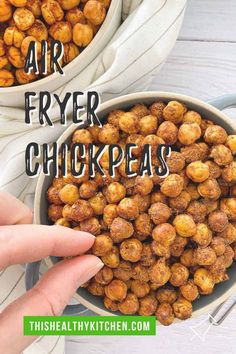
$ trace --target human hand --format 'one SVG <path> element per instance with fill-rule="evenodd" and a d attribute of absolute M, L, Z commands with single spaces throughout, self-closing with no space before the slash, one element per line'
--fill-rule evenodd
<path fill-rule="evenodd" d="M 103 266 L 102 260 L 92 255 L 80 255 L 87 251 L 93 245 L 95 238 L 90 234 L 59 226 L 28 225 L 32 222 L 32 214 L 29 208 L 14 197 L 0 190 L 0 271 L 11 265 L 32 262 L 40 260 L 50 255 L 53 256 L 63 257 L 74 256 L 74 258 L 61 261 L 51 268 L 38 282 L 35 287 L 6 307 L 0 315 L 0 341 L 1 353 L 8 354 L 19 354 L 37 338 L 29 337 L 23 335 L 23 316 L 49 316 L 60 315 L 78 288 L 96 274 Z"/>

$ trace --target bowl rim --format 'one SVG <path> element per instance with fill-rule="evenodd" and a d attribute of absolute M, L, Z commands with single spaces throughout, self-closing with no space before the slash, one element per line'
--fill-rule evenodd
<path fill-rule="evenodd" d="M 40 79 L 26 84 L 7 87 L 0 87 L 0 94 L 15 93 L 19 93 L 27 91 L 35 90 L 35 91 L 39 90 L 40 86 L 47 87 L 46 85 L 52 80 L 58 79 L 62 76 L 67 76 L 68 72 L 72 71 L 74 67 L 78 67 L 80 65 L 80 61 L 82 61 L 92 53 L 94 48 L 97 44 L 97 42 L 101 40 L 104 34 L 108 29 L 110 24 L 110 20 L 111 20 L 117 7 L 118 3 L 116 0 L 111 0 L 111 2 L 104 21 L 99 30 L 95 35 L 93 39 L 85 49 L 73 60 L 69 63 L 63 67 L 64 74 L 62 75 L 56 72 Z M 61 88 L 60 84 L 58 88 Z"/>
<path fill-rule="evenodd" d="M 145 92 L 138 92 L 118 97 L 105 102 L 106 103 L 101 104 L 97 112 L 101 114 L 108 109 L 112 110 L 114 106 L 120 105 L 121 110 L 123 106 L 135 104 L 134 101 L 141 103 L 145 103 L 145 100 L 173 100 L 180 101 L 187 104 L 193 104 L 215 115 L 228 124 L 232 130 L 236 131 L 236 123 L 229 117 L 220 110 L 201 100 L 187 95 L 172 92 L 152 91 Z M 203 314 L 209 313 L 213 308 L 218 306 L 236 292 L 236 283 L 233 283 L 228 290 L 227 290 L 220 296 L 206 305 L 196 310 L 194 310 L 190 319 L 194 318 Z M 40 195 L 46 176 L 41 172 L 38 178 L 35 194 L 34 211 L 34 221 L 38 224 L 40 224 Z M 84 297 L 76 293 L 73 297 L 90 310 L 100 315 L 113 316 L 118 316 L 118 314 L 109 312 L 98 307 L 84 298 Z M 78 129 L 78 125 L 72 123 L 57 140 L 57 143 L 60 144 L 70 137 L 74 130 Z M 46 258 L 45 262 L 49 268 L 53 266 L 52 260 L 50 258 Z M 85 113 L 80 119 L 85 119 L 86 115 Z M 178 322 L 181 320 L 175 319 L 174 323 Z"/>

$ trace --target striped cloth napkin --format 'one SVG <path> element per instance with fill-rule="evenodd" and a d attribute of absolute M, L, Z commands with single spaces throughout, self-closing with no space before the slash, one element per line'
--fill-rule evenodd
<path fill-rule="evenodd" d="M 124 21 L 110 42 L 105 44 L 103 52 L 97 57 L 78 75 L 63 87 L 57 90 L 57 94 L 63 98 L 65 92 L 95 90 L 101 94 L 103 101 L 128 93 L 145 90 L 153 75 L 157 73 L 160 69 L 176 41 L 183 18 L 186 4 L 186 0 L 123 0 L 123 17 Z M 50 116 L 54 123 L 54 128 L 48 127 L 40 127 L 35 116 L 31 126 L 26 126 L 24 122 L 24 109 L 0 106 L 0 188 L 13 194 L 31 207 L 33 207 L 33 203 L 36 180 L 28 178 L 25 172 L 25 149 L 28 144 L 33 141 L 40 144 L 54 142 L 63 132 L 65 128 L 60 125 L 58 121 L 59 114 L 58 107 L 52 106 Z M 24 269 L 20 266 L 14 266 L 0 273 L 0 310 L 18 296 L 24 293 Z M 44 337 L 39 339 L 23 353 L 29 354 L 64 353 L 64 337 Z"/>

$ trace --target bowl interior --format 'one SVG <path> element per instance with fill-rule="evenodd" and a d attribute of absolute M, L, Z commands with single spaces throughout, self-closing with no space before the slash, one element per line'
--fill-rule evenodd
<path fill-rule="evenodd" d="M 181 101 L 187 104 L 188 108 L 195 110 L 201 114 L 204 117 L 211 120 L 225 128 L 228 133 L 232 135 L 236 131 L 234 123 L 229 120 L 224 114 L 212 107 L 202 102 L 187 96 L 162 93 L 147 93 L 142 95 L 138 94 L 128 95 L 121 98 L 110 101 L 101 106 L 100 112 L 98 114 L 101 121 L 104 122 L 109 112 L 115 109 L 128 109 L 137 103 L 151 104 L 153 101 L 158 100 L 166 101 L 175 100 Z M 206 296 L 201 296 L 200 299 L 193 303 L 193 311 L 195 312 L 206 307 L 216 302 L 220 298 L 224 301 L 223 297 L 229 291 L 236 282 L 236 264 L 234 263 L 228 270 L 230 280 L 216 285 L 213 294 Z M 45 176 L 41 174 L 36 192 L 35 213 L 37 223 L 48 224 L 47 213 L 47 201 L 45 197 L 47 189 L 51 184 L 52 180 L 52 176 Z M 80 288 L 77 292 L 80 298 L 81 302 L 85 305 L 92 304 L 92 311 L 103 313 L 103 311 L 109 312 L 104 306 L 101 298 L 91 295 L 86 289 Z M 59 139 L 58 143 L 64 142 L 69 143 L 73 131 L 77 129 L 74 124 L 69 127 Z M 53 257 L 51 259 L 53 263 L 58 262 L 59 258 Z M 85 123 L 83 127 L 87 127 Z M 110 314 L 115 315 L 111 311 Z M 83 303 L 84 298 L 85 303 Z"/>

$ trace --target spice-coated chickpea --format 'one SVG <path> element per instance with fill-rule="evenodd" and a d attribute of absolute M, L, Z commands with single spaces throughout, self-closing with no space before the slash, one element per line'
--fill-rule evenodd
<path fill-rule="evenodd" d="M 133 199 L 129 198 L 125 198 L 121 200 L 117 208 L 118 215 L 123 218 L 125 219 L 132 220 L 137 218 L 139 214 L 139 210 L 137 205 Z"/>
<path fill-rule="evenodd" d="M 113 277 L 113 273 L 112 269 L 106 266 L 104 266 L 94 277 L 96 282 L 102 285 L 106 285 L 110 283 L 112 281 Z"/>
<path fill-rule="evenodd" d="M 200 195 L 204 198 L 211 199 L 215 200 L 219 198 L 221 194 L 221 191 L 218 183 L 216 179 L 215 179 L 210 178 L 206 180 L 198 185 L 197 189 Z"/>
<path fill-rule="evenodd" d="M 124 300 L 118 304 L 118 308 L 120 312 L 126 315 L 131 315 L 136 313 L 139 309 L 139 302 L 137 297 L 135 294 L 129 293 L 125 299 L 126 300 Z"/>
<path fill-rule="evenodd" d="M 205 164 L 200 161 L 196 161 L 189 164 L 186 169 L 187 176 L 194 182 L 195 182 L 199 183 L 204 181 L 209 178 L 210 173 L 209 171 L 209 167 Z"/>
<path fill-rule="evenodd" d="M 216 260 L 216 255 L 214 250 L 210 247 L 198 247 L 195 251 L 194 253 L 195 259 L 197 263 L 198 264 L 202 266 L 207 266 L 213 264 Z"/>
<path fill-rule="evenodd" d="M 111 268 L 116 268 L 118 267 L 120 262 L 119 251 L 117 247 L 113 246 L 112 249 L 103 256 L 101 257 L 104 264 Z"/>
<path fill-rule="evenodd" d="M 104 285 L 100 284 L 94 280 L 92 280 L 89 284 L 87 288 L 90 293 L 95 296 L 100 296 L 100 297 L 104 295 L 105 291 Z"/>
<path fill-rule="evenodd" d="M 182 154 L 178 152 L 173 151 L 170 156 L 166 160 L 166 162 L 168 166 L 170 173 L 177 173 L 181 171 L 185 166 L 185 160 Z"/>
<path fill-rule="evenodd" d="M 54 24 L 56 21 L 60 21 L 63 19 L 64 13 L 60 5 L 57 1 L 53 0 L 44 0 L 41 6 L 42 15 L 47 24 L 50 25 Z"/>
<path fill-rule="evenodd" d="M 142 237 L 147 237 L 151 234 L 153 226 L 152 225 L 151 219 L 149 215 L 145 213 L 141 213 L 143 214 L 138 215 L 136 219 L 134 221 L 134 226 L 135 232 L 139 235 L 144 236 Z"/>
<path fill-rule="evenodd" d="M 133 264 L 132 273 L 132 278 L 141 282 L 148 282 L 149 280 L 149 276 L 146 267 L 144 266 L 139 262 L 134 265 Z M 143 256 L 143 249 L 142 251 L 142 258 Z"/>
<path fill-rule="evenodd" d="M 201 161 L 205 161 L 208 156 L 209 152 L 209 148 L 207 144 L 203 142 L 199 142 L 201 143 L 195 143 L 188 146 L 181 147 L 180 151 L 186 161 L 186 163 L 189 163 L 200 160 Z"/>
<path fill-rule="evenodd" d="M 123 260 L 121 260 L 119 266 L 113 270 L 114 276 L 116 278 L 125 282 L 131 279 L 133 273 L 131 263 Z"/>
<path fill-rule="evenodd" d="M 107 121 L 112 125 L 118 128 L 119 128 L 119 120 L 120 118 L 125 112 L 121 110 L 114 110 L 109 113 Z"/>
<path fill-rule="evenodd" d="M 236 153 L 236 135 L 229 135 L 227 138 L 225 145 L 230 149 L 233 155 Z"/>
<path fill-rule="evenodd" d="M 97 186 L 95 182 L 92 179 L 81 184 L 79 191 L 80 197 L 84 199 L 88 199 L 96 195 L 97 190 Z"/>
<path fill-rule="evenodd" d="M 182 296 L 187 300 L 191 302 L 197 299 L 199 295 L 198 289 L 196 285 L 194 284 L 193 280 L 189 279 L 187 283 L 180 286 L 180 291 Z"/>
<path fill-rule="evenodd" d="M 132 223 L 120 217 L 118 217 L 114 219 L 110 227 L 111 237 L 112 238 L 114 242 L 120 242 L 123 240 L 132 236 L 134 232 L 134 229 Z"/>
<path fill-rule="evenodd" d="M 170 218 L 171 214 L 171 210 L 166 204 L 160 203 L 156 203 L 152 204 L 148 211 L 148 213 L 152 221 L 157 225 L 165 223 Z"/>
<path fill-rule="evenodd" d="M 150 195 L 142 196 L 140 194 L 136 194 L 132 196 L 132 199 L 134 199 L 138 206 L 140 214 L 141 213 L 146 212 L 148 209 L 151 203 L 150 199 Z"/>
<path fill-rule="evenodd" d="M 79 50 L 77 46 L 73 43 L 68 43 L 64 45 L 64 54 L 63 59 L 66 64 L 70 62 L 74 59 L 79 55 Z"/>
<path fill-rule="evenodd" d="M 95 25 L 99 25 L 104 21 L 106 14 L 106 10 L 102 3 L 98 1 L 94 0 L 90 0 L 86 2 L 83 12 L 84 12 L 84 16 L 91 22 Z"/>
<path fill-rule="evenodd" d="M 213 211 L 217 209 L 218 209 L 219 205 L 219 201 L 217 200 L 203 199 L 202 203 L 206 206 L 207 214 L 208 214 Z"/>
<path fill-rule="evenodd" d="M 189 193 L 185 191 L 182 191 L 177 197 L 173 198 L 169 198 L 169 205 L 174 213 L 179 214 L 179 213 L 183 213 L 187 208 L 191 200 L 191 197 Z"/>
<path fill-rule="evenodd" d="M 224 255 L 223 254 L 224 259 L 224 263 L 226 268 L 228 268 L 232 265 L 234 256 L 234 250 L 230 247 L 232 246 L 227 245 L 226 248 Z"/>
<path fill-rule="evenodd" d="M 144 316 L 149 316 L 153 315 L 156 311 L 157 307 L 157 300 L 152 296 L 147 296 L 145 297 L 140 299 L 139 302 L 140 307 L 139 308 L 139 315 Z"/>
<path fill-rule="evenodd" d="M 112 222 L 118 215 L 117 209 L 117 205 L 115 204 L 109 204 L 105 206 L 103 213 L 103 220 L 108 227 L 110 227 L 112 223 Z"/>
<path fill-rule="evenodd" d="M 122 281 L 117 279 L 113 279 L 105 288 L 105 295 L 113 301 L 122 301 L 126 298 L 127 292 L 127 285 Z"/>
<path fill-rule="evenodd" d="M 79 191 L 78 187 L 72 184 L 67 184 L 61 188 L 59 192 L 59 196 L 61 200 L 63 203 L 73 205 L 80 197 Z"/>
<path fill-rule="evenodd" d="M 168 326 L 173 323 L 174 319 L 174 315 L 173 310 L 170 304 L 166 303 L 161 303 L 163 304 L 158 305 L 155 315 L 156 315 L 158 321 L 163 325 Z"/>
<path fill-rule="evenodd" d="M 4 36 L 3 36 L 5 44 L 9 46 L 13 46 L 19 48 L 21 47 L 22 42 L 25 37 L 25 36 L 24 32 L 20 31 L 16 26 L 10 26 L 12 27 L 7 27 L 4 33 Z"/>
<path fill-rule="evenodd" d="M 7 57 L 10 63 L 16 68 L 23 68 L 25 62 L 21 52 L 19 49 L 12 46 L 10 47 L 8 47 L 7 53 Z"/>
<path fill-rule="evenodd" d="M 58 2 L 63 9 L 65 10 L 69 10 L 79 5 L 80 1 L 81 0 L 58 0 Z"/>
<path fill-rule="evenodd" d="M 153 188 L 153 182 L 151 178 L 147 176 L 141 177 L 142 176 L 137 176 L 135 182 L 135 192 L 139 194 L 144 195 L 144 196 L 150 194 Z"/>
<path fill-rule="evenodd" d="M 120 246 L 120 254 L 123 259 L 127 261 L 134 262 L 136 262 L 140 260 L 141 259 L 142 251 L 142 244 L 138 239 L 130 238 L 130 239 L 123 241 Z"/>
<path fill-rule="evenodd" d="M 181 144 L 185 145 L 189 145 L 188 146 L 194 143 L 201 137 L 201 130 L 200 126 L 196 123 L 185 123 L 181 125 L 178 132 L 178 138 Z"/>
<path fill-rule="evenodd" d="M 189 237 L 193 236 L 196 232 L 196 225 L 193 219 L 190 215 L 186 214 L 180 214 L 176 216 L 173 222 L 173 224 L 175 227 L 177 234 L 178 234 L 183 237 Z"/>
<path fill-rule="evenodd" d="M 199 245 L 203 247 L 204 247 L 208 246 L 211 242 L 212 238 L 212 233 L 210 229 L 208 228 L 207 224 L 202 223 L 198 223 L 200 224 L 197 224 L 196 232 L 193 236 L 193 240 Z"/>
<path fill-rule="evenodd" d="M 12 7 L 9 1 L 7 0 L 2 0 L 0 4 L 0 23 L 3 22 L 5 22 L 11 19 L 12 15 Z"/>
<path fill-rule="evenodd" d="M 93 210 L 92 206 L 88 203 L 90 202 L 80 199 L 79 199 L 72 205 L 71 212 L 71 216 L 72 220 L 77 221 L 75 222 L 80 222 L 87 219 L 92 217 L 94 213 Z"/>
<path fill-rule="evenodd" d="M 18 8 L 14 11 L 13 18 L 15 23 L 19 30 L 25 31 L 29 29 L 33 24 L 35 20 L 35 18 L 32 12 L 26 8 Z"/>
<path fill-rule="evenodd" d="M 234 221 L 236 221 L 236 198 L 224 198 L 226 199 L 222 199 L 220 203 L 220 209 L 224 212 L 225 212 L 229 220 Z"/>
<path fill-rule="evenodd" d="M 156 263 L 149 268 L 149 277 L 151 282 L 158 284 L 159 287 L 167 283 L 170 278 L 171 274 L 171 272 L 169 266 L 165 263 L 165 259 L 161 258 L 156 262 Z"/>
<path fill-rule="evenodd" d="M 201 294 L 211 294 L 213 290 L 214 286 L 214 282 L 212 276 L 208 270 L 204 268 L 199 268 L 195 271 L 194 276 L 194 283 L 199 287 Z"/>
<path fill-rule="evenodd" d="M 202 121 L 201 115 L 195 111 L 189 111 L 191 110 L 187 111 L 184 115 L 183 119 L 183 123 L 198 123 L 196 124 L 200 125 Z"/>
<path fill-rule="evenodd" d="M 156 297 L 159 303 L 165 303 L 172 304 L 176 301 L 177 297 L 177 293 L 175 289 L 173 288 L 161 288 L 157 290 Z"/>
<path fill-rule="evenodd" d="M 226 213 L 222 211 L 217 210 L 215 211 L 214 211 L 209 214 L 208 221 L 209 226 L 213 232 L 221 232 L 227 227 L 228 223 L 228 218 Z"/>
<path fill-rule="evenodd" d="M 231 223 L 227 223 L 227 225 L 222 232 L 218 233 L 218 236 L 222 237 L 225 241 L 226 242 L 230 245 L 235 242 L 236 242 L 236 229 L 235 225 Z"/>
<path fill-rule="evenodd" d="M 9 65 L 9 62 L 6 56 L 0 56 L 0 69 L 3 69 Z"/>
<path fill-rule="evenodd" d="M 101 234 L 96 237 L 92 250 L 93 254 L 97 256 L 104 256 L 109 252 L 112 250 L 113 242 L 111 238 L 107 235 L 105 234 Z"/>
<path fill-rule="evenodd" d="M 147 116 L 142 117 L 139 122 L 140 126 L 140 134 L 144 136 L 145 136 L 156 133 L 158 124 L 158 120 L 156 116 L 151 115 L 147 115 Z"/>
<path fill-rule="evenodd" d="M 130 112 L 126 112 L 122 114 L 119 119 L 119 128 L 124 132 L 130 134 L 134 134 L 139 132 L 140 128 L 140 122 L 138 116 L 134 113 Z"/>
<path fill-rule="evenodd" d="M 48 211 L 48 216 L 49 220 L 54 221 L 52 222 L 56 222 L 57 220 L 62 218 L 63 217 L 62 213 L 63 209 L 63 206 L 59 205 L 57 205 L 51 204 L 50 206 L 49 204 Z"/>
<path fill-rule="evenodd" d="M 26 3 L 27 10 L 28 8 L 33 14 L 36 18 L 40 17 L 42 15 L 41 6 L 41 0 L 27 0 Z"/>
<path fill-rule="evenodd" d="M 180 194 L 183 189 L 184 185 L 184 182 L 183 177 L 182 177 L 177 174 L 169 174 L 171 175 L 167 176 L 161 184 L 161 189 L 160 189 L 163 194 L 169 197 L 176 197 Z"/>
<path fill-rule="evenodd" d="M 55 223 L 55 225 L 57 225 L 70 228 L 71 226 L 70 222 L 68 221 L 64 218 L 62 218 L 58 219 Z"/>
<path fill-rule="evenodd" d="M 20 68 L 22 69 L 16 69 L 15 73 L 16 81 L 20 84 L 26 84 L 31 82 L 35 80 L 37 76 L 32 70 L 30 74 L 28 74 L 26 73 L 24 69 L 25 68 Z"/>
<path fill-rule="evenodd" d="M 157 241 L 153 240 L 151 244 L 152 251 L 159 257 L 164 257 L 165 259 L 169 259 L 171 255 L 170 254 L 170 246 L 165 244 L 165 245 Z"/>
<path fill-rule="evenodd" d="M 60 205 L 63 204 L 63 203 L 60 198 L 59 195 L 60 189 L 56 187 L 52 186 L 51 185 L 47 191 L 47 199 L 50 204 Z"/>
<path fill-rule="evenodd" d="M 166 204 L 167 204 L 167 198 L 162 192 L 158 191 L 154 191 L 153 193 L 152 191 L 151 198 L 151 204 L 153 204 L 159 202 Z"/>
<path fill-rule="evenodd" d="M 98 135 L 99 141 L 103 144 L 115 144 L 118 142 L 119 138 L 119 132 L 118 128 L 113 126 L 109 123 L 108 123 L 104 125 L 103 126 L 100 130 L 99 134 Z"/>
<path fill-rule="evenodd" d="M 107 205 L 106 200 L 106 199 L 103 195 L 103 194 L 99 192 L 95 196 L 91 197 L 88 201 L 92 208 L 95 215 L 102 215 L 105 207 Z"/>
<path fill-rule="evenodd" d="M 232 154 L 230 149 L 225 146 L 225 145 L 220 144 L 215 146 L 214 146 L 211 151 L 210 157 L 214 159 L 215 163 L 216 163 L 220 166 L 224 166 L 232 162 L 233 158 Z"/>
<path fill-rule="evenodd" d="M 184 114 L 185 113 L 186 109 L 180 102 L 174 101 L 170 101 L 164 109 L 163 112 L 163 116 L 165 120 L 170 121 L 176 124 L 182 123 Z"/>
<path fill-rule="evenodd" d="M 165 121 L 159 125 L 157 132 L 157 136 L 158 136 L 164 140 L 167 145 L 172 145 L 176 143 L 178 138 L 178 129 L 176 125 L 170 121 Z"/>
<path fill-rule="evenodd" d="M 188 268 L 189 268 L 193 267 L 197 265 L 195 258 L 195 256 L 194 249 L 190 248 L 191 249 L 185 249 L 181 255 L 180 258 L 181 265 L 182 264 Z"/>
<path fill-rule="evenodd" d="M 153 265 L 154 265 L 155 261 L 156 261 L 156 257 L 151 248 L 151 245 L 149 244 L 143 244 L 142 255 L 141 254 L 140 264 L 146 267 Z"/>
<path fill-rule="evenodd" d="M 71 214 L 71 209 L 72 209 L 71 205 L 67 204 L 65 205 L 64 206 L 62 212 L 63 218 L 67 219 L 68 220 L 72 221 Z"/>
<path fill-rule="evenodd" d="M 215 252 L 216 253 L 217 257 L 221 256 L 225 253 L 226 245 L 226 240 L 224 238 L 217 236 L 212 238 L 211 247 Z"/>
<path fill-rule="evenodd" d="M 105 295 L 104 300 L 104 306 L 109 310 L 113 312 L 119 311 L 118 310 L 118 306 L 117 302 L 113 301 L 107 297 Z"/>
<path fill-rule="evenodd" d="M 227 138 L 227 133 L 225 130 L 225 129 L 218 125 L 210 125 L 206 130 L 204 136 L 205 143 L 206 142 L 210 144 L 223 144 L 226 142 Z"/>
<path fill-rule="evenodd" d="M 157 147 L 161 144 L 165 144 L 165 141 L 161 138 L 154 134 L 150 134 L 150 135 L 145 136 L 143 142 L 143 146 L 146 145 L 150 145 L 151 147 L 151 152 L 153 160 L 156 156 L 157 152 Z"/>
<path fill-rule="evenodd" d="M 235 183 L 236 181 L 236 161 L 232 161 L 229 165 L 225 166 L 222 171 L 222 178 L 225 182 L 230 183 Z"/>
<path fill-rule="evenodd" d="M 165 246 L 170 246 L 173 242 L 176 236 L 176 232 L 174 227 L 171 224 L 165 223 L 158 225 L 153 229 L 152 234 L 153 239 L 158 242 L 164 245 Z"/>
<path fill-rule="evenodd" d="M 27 3 L 27 0 L 8 0 L 13 6 L 18 7 L 25 7 Z"/>
<path fill-rule="evenodd" d="M 171 266 L 170 271 L 171 269 L 171 276 L 169 280 L 172 285 L 174 286 L 178 286 L 178 287 L 186 283 L 188 279 L 189 275 L 189 272 L 187 267 L 180 263 L 175 263 Z"/>
<path fill-rule="evenodd" d="M 136 147 L 132 149 L 132 155 L 134 155 L 136 157 L 140 156 L 142 151 L 142 149 L 144 138 L 142 135 L 138 134 L 132 134 L 127 137 L 126 144 L 135 144 L 136 146 Z"/>
<path fill-rule="evenodd" d="M 190 214 L 195 222 L 200 223 L 204 222 L 205 219 L 207 214 L 207 208 L 205 204 L 201 201 L 197 201 L 193 200 L 189 205 L 187 209 L 187 213 Z"/>
<path fill-rule="evenodd" d="M 205 161 L 204 164 L 208 166 L 209 170 L 209 177 L 212 178 L 216 179 L 220 177 L 222 172 L 221 169 L 214 161 L 208 160 L 209 161 Z"/>
<path fill-rule="evenodd" d="M 187 243 L 187 239 L 184 237 L 179 236 L 177 235 L 173 243 L 171 244 L 170 249 L 171 256 L 176 257 L 180 257 L 183 252 L 185 247 Z"/>
<path fill-rule="evenodd" d="M 67 21 L 71 23 L 72 27 L 73 26 L 77 23 L 80 23 L 85 24 L 86 22 L 86 17 L 85 19 L 83 12 L 77 7 L 75 7 L 66 12 L 66 16 L 65 17 Z"/>
<path fill-rule="evenodd" d="M 133 106 L 130 110 L 131 112 L 136 114 L 140 120 L 143 117 L 148 116 L 150 113 L 149 109 L 143 104 L 137 104 Z"/>
<path fill-rule="evenodd" d="M 166 106 L 167 105 L 163 102 L 157 101 L 158 102 L 154 102 L 149 108 L 151 114 L 157 117 L 159 122 L 161 122 L 163 119 L 163 111 Z"/>
<path fill-rule="evenodd" d="M 70 23 L 65 21 L 61 21 L 53 24 L 49 29 L 49 33 L 51 37 L 55 40 L 57 40 L 63 43 L 69 43 L 72 39 L 72 27 Z"/>
<path fill-rule="evenodd" d="M 0 40 L 0 57 L 4 56 L 6 54 L 5 45 L 4 41 L 1 39 Z"/>
<path fill-rule="evenodd" d="M 145 282 L 141 282 L 138 280 L 132 280 L 131 285 L 131 289 L 132 293 L 134 293 L 138 298 L 142 298 L 149 294 L 150 290 L 150 286 Z"/>
<path fill-rule="evenodd" d="M 191 302 L 187 300 L 184 298 L 180 297 L 173 305 L 173 310 L 175 315 L 178 319 L 185 320 L 191 317 L 192 311 L 192 306 Z"/>
<path fill-rule="evenodd" d="M 21 44 L 21 47 L 20 47 L 22 55 L 25 57 L 27 56 L 29 47 L 31 42 L 35 42 L 36 43 L 37 53 L 37 59 L 39 60 L 41 56 L 41 52 L 42 50 L 41 46 L 41 42 L 37 41 L 38 40 L 34 37 L 32 36 L 28 36 L 24 38 Z"/>
<path fill-rule="evenodd" d="M 107 201 L 112 204 L 113 203 L 117 203 L 124 198 L 126 194 L 126 190 L 124 186 L 121 183 L 117 182 L 113 182 L 107 187 L 106 196 Z"/>
<path fill-rule="evenodd" d="M 98 219 L 95 217 L 91 217 L 93 218 L 90 218 L 80 222 L 80 227 L 81 231 L 87 232 L 95 236 L 100 234 L 101 232 L 101 226 Z"/>
<path fill-rule="evenodd" d="M 81 47 L 85 47 L 92 41 L 93 37 L 93 31 L 90 25 L 86 24 L 78 23 L 77 22 L 73 28 L 73 42 L 77 45 Z"/>

